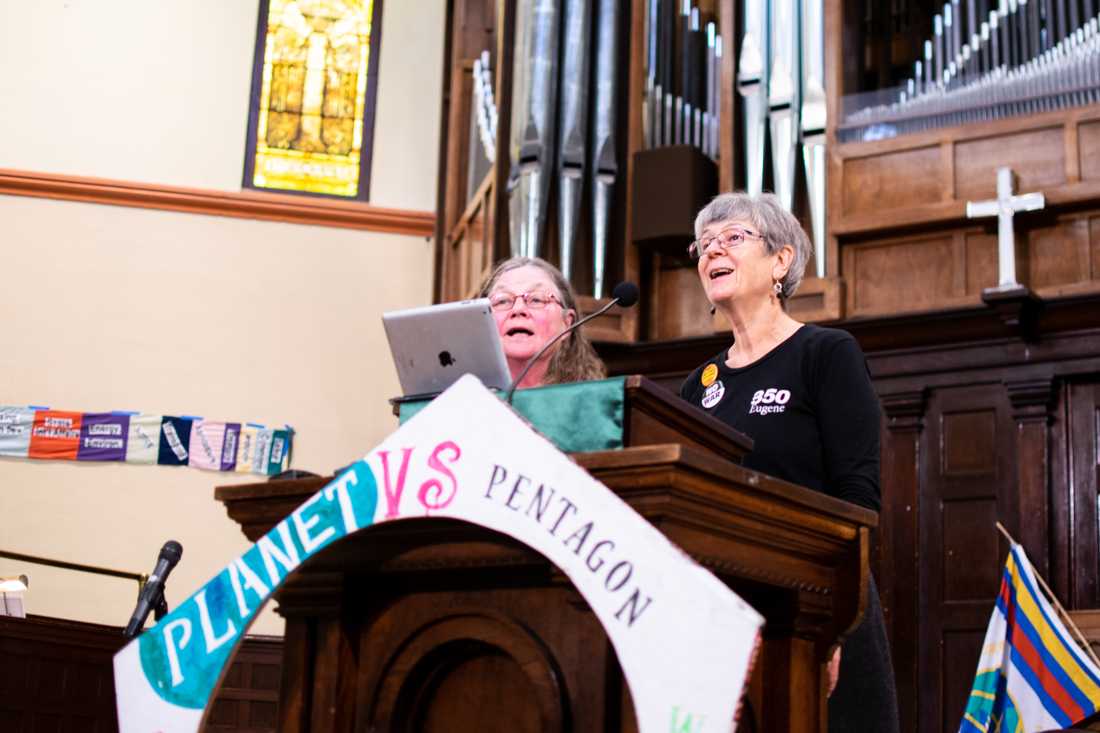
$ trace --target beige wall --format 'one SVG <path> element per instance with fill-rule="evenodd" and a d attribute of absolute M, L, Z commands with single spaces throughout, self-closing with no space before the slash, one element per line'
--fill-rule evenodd
<path fill-rule="evenodd" d="M 0 196 L 0 271 L 6 284 L 0 303 L 0 404 L 36 404 L 81 411 L 124 409 L 290 424 L 297 430 L 293 465 L 323 474 L 362 455 L 395 426 L 385 400 L 398 390 L 380 322 L 381 311 L 430 302 L 432 243 L 417 237 L 25 198 Z M 0 136 L 0 167 L 228 190 L 239 189 L 257 2 L 201 0 L 54 2 L 0 3 L 0 100 L 27 115 L 5 115 L 5 135 Z M 248 545 L 213 494 L 213 486 L 250 479 L 185 468 L 0 459 L 0 548 L 148 573 L 161 543 L 172 537 L 184 544 L 184 557 L 169 583 L 169 603 L 181 600 Z M 444 5 L 433 0 L 390 0 L 385 5 L 371 198 L 378 205 L 419 210 L 433 209 Z M 126 622 L 137 588 L 126 582 L 0 560 L 0 576 L 23 572 L 31 577 L 28 612 L 118 625 Z M 282 622 L 268 611 L 251 630 L 278 634 Z M 408 89 L 428 90 L 411 101 Z"/>
<path fill-rule="evenodd" d="M 238 191 L 242 177 L 258 0 L 37 0 L 30 2 L 0 1 L 0 96 L 5 113 L 0 145 L 0 168 L 6 168 Z M 434 210 L 445 8 L 444 0 L 390 0 L 384 4 L 370 201 L 382 206 Z"/>

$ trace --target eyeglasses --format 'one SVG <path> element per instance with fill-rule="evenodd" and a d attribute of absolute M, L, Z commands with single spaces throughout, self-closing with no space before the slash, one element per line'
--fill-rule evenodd
<path fill-rule="evenodd" d="M 489 296 L 490 306 L 493 311 L 504 312 L 512 310 L 517 299 L 522 299 L 528 309 L 537 310 L 543 310 L 552 303 L 562 304 L 554 295 L 546 293 L 527 293 L 513 294 L 505 292 L 500 292 Z"/>
<path fill-rule="evenodd" d="M 688 254 L 693 259 L 699 259 L 707 252 L 712 245 L 718 245 L 723 251 L 743 244 L 746 238 L 763 239 L 761 235 L 750 230 L 739 227 L 732 227 L 712 236 L 701 238 L 694 241 L 688 246 Z"/>

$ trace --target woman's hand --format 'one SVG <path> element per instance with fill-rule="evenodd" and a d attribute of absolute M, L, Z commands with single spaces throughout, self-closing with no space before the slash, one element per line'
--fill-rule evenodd
<path fill-rule="evenodd" d="M 841 655 L 841 647 L 838 646 L 827 665 L 828 685 L 827 692 L 827 696 L 831 696 L 835 689 L 838 681 Z"/>

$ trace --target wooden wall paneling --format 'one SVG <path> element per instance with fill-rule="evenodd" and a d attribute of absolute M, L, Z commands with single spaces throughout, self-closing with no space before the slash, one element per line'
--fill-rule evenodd
<path fill-rule="evenodd" d="M 1078 171 L 1080 180 L 1093 180 L 1100 179 L 1100 121 L 1093 120 L 1080 123 L 1077 127 L 1078 157 Z"/>
<path fill-rule="evenodd" d="M 458 128 L 461 109 L 468 106 L 462 95 L 462 79 L 467 73 L 463 58 L 465 50 L 462 35 L 456 32 L 456 26 L 460 25 L 466 10 L 464 0 L 448 0 L 446 20 L 450 32 L 445 33 L 445 51 L 442 87 L 440 157 L 439 177 L 448 177 L 457 182 L 463 144 L 459 135 L 451 135 L 450 130 Z M 439 187 L 437 198 L 437 241 L 441 242 L 453 226 L 460 208 L 458 202 L 461 196 L 458 186 Z"/>
<path fill-rule="evenodd" d="M 616 197 L 622 204 L 617 207 L 619 215 L 624 213 L 632 200 L 634 181 L 634 154 L 644 147 L 643 113 L 640 101 L 644 98 L 645 76 L 645 0 L 636 0 L 631 3 L 621 3 L 620 7 L 629 14 L 628 34 L 619 38 L 619 57 L 623 57 L 623 49 L 628 50 L 629 68 L 626 100 L 626 110 L 627 141 L 625 153 L 625 164 L 620 166 L 620 170 L 625 172 L 625 186 L 620 184 Z M 622 279 L 637 283 L 641 275 L 642 255 L 634 245 L 631 216 L 621 215 L 622 244 Z M 621 316 L 618 334 L 612 336 L 612 340 L 631 342 L 638 340 L 641 336 L 640 307 L 625 309 Z M 616 270 L 613 262 L 608 262 L 608 272 L 611 277 Z M 616 250 L 609 241 L 609 254 Z M 614 283 L 608 282 L 605 287 L 613 287 Z"/>
<path fill-rule="evenodd" d="M 279 733 L 304 733 L 309 730 L 309 708 L 310 702 L 308 692 L 310 681 L 305 672 L 282 675 L 279 694 L 282 724 Z M 289 670 L 305 670 L 312 653 L 311 631 L 310 626 L 304 618 L 290 616 L 281 609 L 280 612 L 286 619 L 284 634 L 284 663 Z"/>
<path fill-rule="evenodd" d="M 824 47 L 825 78 L 823 80 L 825 87 L 829 92 L 826 99 L 826 125 L 827 157 L 832 149 L 835 141 L 835 133 L 841 108 L 840 99 L 845 92 L 843 79 L 845 40 L 850 37 L 844 24 L 846 15 L 843 10 L 843 0 L 824 0 L 823 4 L 824 38 L 829 39 L 839 39 L 840 42 L 825 42 Z M 726 89 L 734 89 L 733 85 L 723 80 Z"/>
<path fill-rule="evenodd" d="M 956 198 L 963 201 L 996 198 L 996 170 L 1010 161 L 1017 179 L 1017 192 L 1041 191 L 1067 183 L 1065 160 L 1064 127 L 1060 125 L 1040 129 L 960 141 L 954 147 Z"/>
<path fill-rule="evenodd" d="M 1076 213 L 1053 217 L 1053 222 L 1031 221 L 1039 226 L 1027 227 L 1025 235 L 1019 238 L 1021 256 L 1017 264 L 1022 281 L 1035 291 L 1051 292 L 1049 289 L 1086 283 L 1090 278 L 1090 269 L 1088 261 L 1089 239 L 1089 219 Z"/>
<path fill-rule="evenodd" d="M 321 674 L 314 680 L 311 726 L 310 730 L 315 733 L 348 730 L 354 718 L 354 672 L 356 666 L 353 658 L 358 650 L 353 649 L 353 643 L 345 628 L 343 619 L 337 615 L 321 620 L 317 628 L 317 647 L 326 658 L 339 660 L 338 664 L 321 670 Z"/>
<path fill-rule="evenodd" d="M 55 618 L 32 616 L 24 619 L 0 617 L 0 729 L 13 733 L 39 733 L 43 731 L 79 731 L 83 733 L 110 733 L 118 730 L 112 657 L 127 643 L 121 628 Z M 279 681 L 282 663 L 282 638 L 247 636 L 234 653 L 226 674 L 215 693 L 203 731 L 245 733 L 273 733 L 279 701 Z"/>
<path fill-rule="evenodd" d="M 340 677 L 347 672 L 347 661 L 338 628 L 334 625 L 344 607 L 339 592 L 343 575 L 338 572 L 298 573 L 292 574 L 277 592 L 278 613 L 286 619 L 284 642 L 284 664 L 288 672 L 282 675 L 279 699 L 282 710 L 280 733 L 316 733 L 332 730 L 335 722 L 341 720 L 331 708 L 338 702 L 344 705 L 341 716 L 348 713 L 346 685 L 350 682 Z M 319 649 L 325 649 L 341 662 L 333 665 L 327 678 L 314 677 L 311 662 Z"/>
<path fill-rule="evenodd" d="M 283 641 L 281 637 L 258 637 L 247 637 L 235 652 L 226 674 L 219 686 L 204 729 L 210 733 L 232 731 L 236 733 L 272 733 L 277 729 Z"/>
<path fill-rule="evenodd" d="M 1037 571 L 1045 577 L 1049 574 L 1050 562 L 1048 539 L 1050 535 L 1049 516 L 1050 498 L 1050 426 L 1055 393 L 1053 380 L 1049 376 L 1009 381 L 1006 386 L 1012 409 L 1012 417 L 1016 423 L 1015 444 L 1016 471 L 1020 514 L 1017 520 L 1019 534 L 1013 535 L 1024 547 Z"/>
<path fill-rule="evenodd" d="M 739 152 L 743 154 L 737 132 L 740 128 L 739 122 L 742 117 L 742 106 L 739 95 L 736 91 L 736 67 L 740 49 L 740 39 L 738 33 L 736 3 L 727 2 L 718 9 L 718 32 L 724 42 L 721 69 L 721 93 L 719 101 L 720 128 L 719 133 L 719 192 L 728 192 L 744 186 L 736 174 L 740 165 Z"/>
<path fill-rule="evenodd" d="M 951 300 L 957 300 L 966 296 L 967 264 L 967 245 L 965 233 L 957 231 L 952 233 L 951 252 L 951 265 L 952 269 L 951 290 Z"/>
<path fill-rule="evenodd" d="M 0 728 L 13 733 L 37 733 L 41 731 L 87 731 L 91 733 L 110 733 L 117 730 L 112 657 L 126 642 L 119 628 L 32 616 L 24 619 L 0 617 Z"/>
<path fill-rule="evenodd" d="M 715 327 L 710 311 L 711 307 L 705 296 L 696 267 L 685 267 L 681 259 L 655 253 L 653 257 L 653 283 L 651 291 L 654 296 L 651 309 L 650 338 L 655 339 L 700 336 L 714 333 Z"/>
<path fill-rule="evenodd" d="M 943 183 L 941 179 L 942 164 L 940 147 L 936 144 L 925 147 L 847 159 L 843 161 L 842 213 L 849 216 L 865 212 L 884 212 L 894 209 L 911 207 L 915 205 L 936 203 L 945 199 Z"/>
<path fill-rule="evenodd" d="M 997 284 L 996 223 L 992 220 L 982 223 L 968 221 L 913 234 L 866 236 L 845 243 L 842 248 L 846 315 L 850 316 L 881 316 L 907 311 L 914 312 L 979 305 L 982 291 Z M 1031 215 L 1017 221 L 1018 279 L 1045 299 L 1067 297 L 1100 289 L 1100 220 L 1095 209 Z"/>
<path fill-rule="evenodd" d="M 473 85 L 472 78 L 473 59 L 463 56 L 456 59 L 450 81 L 450 91 L 449 118 L 447 122 L 448 138 L 448 163 L 447 170 L 450 174 L 450 184 L 447 188 L 442 219 L 446 232 L 455 226 L 467 204 L 470 192 L 467 188 L 465 174 L 469 158 L 470 106 Z"/>
<path fill-rule="evenodd" d="M 438 222 L 436 229 L 436 265 L 434 299 L 442 301 L 464 298 L 471 278 L 468 268 L 471 243 L 467 237 L 471 214 L 481 207 L 494 177 L 491 172 L 475 191 L 467 190 L 473 61 L 486 49 L 494 51 L 496 16 L 495 0 L 452 0 L 448 6 L 447 20 L 449 31 L 445 36 L 446 52 L 440 146 L 440 186 L 437 198 Z M 499 67 L 498 56 L 493 56 L 493 63 Z"/>
<path fill-rule="evenodd" d="M 943 184 L 943 192 L 941 200 L 945 202 L 955 200 L 958 196 L 954 147 L 954 142 L 944 141 L 940 143 L 940 150 L 942 162 L 942 170 L 940 177 Z"/>
<path fill-rule="evenodd" d="M 496 146 L 497 154 L 492 173 L 494 183 L 491 195 L 491 204 L 488 209 L 488 227 L 492 250 L 490 260 L 495 261 L 507 255 L 510 238 L 509 229 L 508 200 L 506 185 L 510 172 L 510 142 L 512 72 L 515 35 L 515 12 L 517 0 L 496 0 L 496 53 L 495 94 L 498 118 Z"/>
<path fill-rule="evenodd" d="M 444 276 L 440 297 L 444 301 L 456 299 L 456 294 L 461 292 L 465 280 L 464 263 L 464 253 L 467 247 L 465 226 L 459 225 L 444 236 L 442 251 L 443 272 Z"/>
<path fill-rule="evenodd" d="M 965 294 L 979 299 L 983 290 L 998 285 L 998 244 L 995 227 L 992 231 L 983 228 L 969 230 L 963 233 L 965 244 Z"/>
<path fill-rule="evenodd" d="M 1042 190 L 1047 197 L 1048 208 L 1066 208 L 1095 202 L 1100 195 L 1100 104 L 1058 111 L 927 131 L 874 142 L 833 144 L 830 153 L 830 187 L 839 187 L 840 202 L 830 200 L 830 230 L 844 241 L 845 236 L 874 234 L 906 227 L 949 226 L 965 220 L 965 201 L 994 197 L 996 168 L 1008 160 L 1021 177 L 1020 190 Z M 870 173 L 873 186 L 882 179 L 882 170 L 893 163 L 897 169 L 885 181 L 903 180 L 918 186 L 919 195 L 908 202 L 904 200 L 885 217 L 871 197 L 860 197 L 861 182 L 851 179 L 853 171 Z M 942 182 L 943 198 L 928 203 L 933 180 Z M 935 147 L 941 149 L 941 161 L 915 153 Z M 860 203 L 854 210 L 848 202 Z M 870 199 L 870 207 L 859 208 Z"/>
<path fill-rule="evenodd" d="M 1050 429 L 1050 492 L 1049 519 L 1050 535 L 1047 543 L 1049 555 L 1048 583 L 1067 609 L 1074 608 L 1075 601 L 1071 587 L 1071 547 L 1075 534 L 1072 529 L 1077 514 L 1070 509 L 1072 498 L 1070 476 L 1071 455 L 1069 451 L 1070 417 L 1069 407 L 1071 387 L 1071 380 L 1059 380 L 1056 384 L 1055 403 Z"/>
<path fill-rule="evenodd" d="M 1065 166 L 1065 176 L 1067 183 L 1073 184 L 1081 181 L 1080 161 L 1081 163 L 1079 132 L 1079 126 L 1076 121 L 1071 119 L 1063 127 L 1063 139 L 1064 153 L 1063 158 Z"/>
<path fill-rule="evenodd" d="M 469 153 L 469 143 L 473 61 L 492 37 L 492 18 L 486 18 L 485 0 L 452 0 L 448 20 L 452 31 L 446 34 L 449 51 L 444 78 L 446 111 L 442 144 L 445 150 L 446 162 L 439 175 L 448 177 L 449 185 L 442 189 L 444 193 L 442 208 L 439 213 L 445 233 L 454 227 L 466 206 L 470 192 L 466 186 L 466 172 Z"/>
<path fill-rule="evenodd" d="M 440 136 L 437 157 L 437 175 L 442 181 L 452 169 L 450 163 L 451 153 L 448 132 L 452 110 L 450 89 L 452 82 L 454 63 L 454 49 L 455 41 L 451 32 L 445 32 L 444 37 L 443 70 L 440 87 L 441 104 L 440 109 Z M 445 281 L 448 271 L 445 265 L 448 246 L 446 238 L 448 231 L 448 225 L 444 223 L 442 214 L 446 210 L 449 193 L 448 186 L 437 185 L 435 204 L 436 220 L 434 230 L 432 297 L 435 302 L 441 301 L 447 286 Z M 445 27 L 449 30 L 455 26 L 455 0 L 447 0 L 445 15 Z"/>
<path fill-rule="evenodd" d="M 1089 216 L 1088 222 L 1089 240 L 1089 266 L 1090 280 L 1100 280 L 1100 216 Z"/>
<path fill-rule="evenodd" d="M 492 246 L 486 221 L 494 184 L 491 176 L 486 176 L 458 222 L 445 236 L 443 251 L 444 269 L 444 284 L 441 296 L 442 300 L 456 300 L 472 297 L 487 273 L 487 269 L 492 263 Z"/>
<path fill-rule="evenodd" d="M 1068 428 L 1069 480 L 1068 513 L 1074 518 L 1068 529 L 1073 534 L 1068 544 L 1069 566 L 1069 592 L 1067 600 L 1073 608 L 1083 609 L 1100 607 L 1100 591 L 1098 587 L 1098 558 L 1100 554 L 1100 539 L 1097 535 L 1098 520 L 1097 507 L 1100 490 L 1100 385 L 1094 377 L 1071 383 L 1068 393 Z"/>
<path fill-rule="evenodd" d="M 788 680 L 787 687 L 801 693 L 797 696 L 804 700 L 811 697 L 817 682 L 805 673 L 810 668 L 816 655 L 812 641 L 788 634 L 780 638 L 768 638 L 768 629 L 764 628 L 767 641 L 758 655 L 757 664 L 764 670 L 772 670 L 773 679 Z M 795 699 L 783 699 L 775 695 L 769 695 L 766 702 L 757 714 L 761 723 L 760 730 L 805 733 L 822 731 L 826 726 L 819 726 L 816 721 L 807 720 L 807 716 L 801 715 L 799 701 Z M 824 706 L 824 694 L 818 698 Z M 819 714 L 818 719 L 824 720 L 828 717 Z"/>
<path fill-rule="evenodd" d="M 861 54 L 855 41 L 862 38 L 860 21 L 862 14 L 853 8 L 854 0 L 824 0 L 824 34 L 826 39 L 839 39 L 839 43 L 827 40 L 824 46 L 826 103 L 826 271 L 829 278 L 843 276 L 840 245 L 836 235 L 836 225 L 842 218 L 840 214 L 846 182 L 844 161 L 836 154 L 836 128 L 840 121 L 841 107 L 840 100 L 844 94 L 859 91 L 857 71 Z M 837 317 L 843 316 L 843 303 L 841 299 L 837 306 Z"/>
<path fill-rule="evenodd" d="M 875 573 L 892 650 L 892 658 L 898 694 L 900 729 L 905 733 L 915 733 L 919 717 L 918 682 L 918 646 L 920 623 L 920 593 L 914 579 L 919 576 L 920 496 L 921 480 L 922 438 L 927 397 L 925 389 L 881 395 L 884 414 L 881 464 L 882 524 L 876 538 L 878 549 Z"/>
<path fill-rule="evenodd" d="M 1014 523 L 1018 514 L 1015 490 L 1014 428 L 1003 387 L 997 384 L 972 383 L 932 390 L 929 401 L 927 450 L 922 461 L 923 482 L 920 500 L 920 535 L 918 547 L 925 556 L 918 573 L 921 600 L 919 633 L 918 688 L 921 731 L 954 730 L 961 718 L 989 616 L 991 599 L 996 596 L 1004 554 L 994 522 Z"/>
<path fill-rule="evenodd" d="M 491 196 L 494 183 L 491 177 L 487 177 L 479 197 L 479 204 L 477 212 L 469 221 L 467 235 L 470 241 L 465 269 L 468 274 L 467 285 L 467 295 L 474 295 L 494 263 L 492 255 L 493 243 L 490 237 L 490 228 L 488 224 L 488 215 L 491 208 Z"/>
<path fill-rule="evenodd" d="M 843 249 L 846 292 L 846 312 L 849 317 L 885 314 L 905 310 L 917 311 L 954 305 L 965 299 L 965 293 L 960 291 L 955 273 L 965 272 L 965 263 L 956 261 L 960 253 L 951 232 L 886 239 L 864 244 L 849 244 Z"/>
<path fill-rule="evenodd" d="M 824 278 L 807 277 L 800 285 L 794 296 L 788 300 L 787 311 L 794 319 L 806 322 L 833 321 L 840 319 L 844 312 L 844 281 L 841 277 L 828 276 Z M 835 245 L 835 238 L 830 239 Z M 827 271 L 835 273 L 835 269 Z"/>

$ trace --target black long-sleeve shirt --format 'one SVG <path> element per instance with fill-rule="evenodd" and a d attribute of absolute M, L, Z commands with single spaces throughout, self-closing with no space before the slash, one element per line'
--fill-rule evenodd
<path fill-rule="evenodd" d="M 806 324 L 766 355 L 750 365 L 735 369 L 727 366 L 725 350 L 692 372 L 680 388 L 681 397 L 754 439 L 755 447 L 744 459 L 745 466 L 877 511 L 880 507 L 879 452 L 881 410 L 870 380 L 865 358 L 854 338 L 848 332 Z"/>

